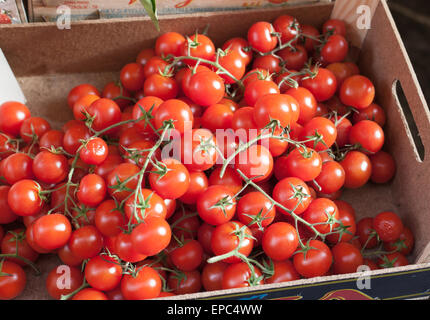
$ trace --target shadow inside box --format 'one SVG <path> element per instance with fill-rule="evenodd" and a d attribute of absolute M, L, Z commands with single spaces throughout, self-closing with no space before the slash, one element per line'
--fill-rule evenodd
<path fill-rule="evenodd" d="M 430 39 L 430 1 L 426 0 L 389 0 L 388 3 L 391 11 L 416 73 L 425 97 L 428 103 L 430 100 L 430 66 L 428 59 L 430 52 L 430 42 L 427 40 Z"/>

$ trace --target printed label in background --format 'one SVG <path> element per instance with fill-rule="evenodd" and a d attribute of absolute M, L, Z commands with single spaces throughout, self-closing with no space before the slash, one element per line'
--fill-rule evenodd
<path fill-rule="evenodd" d="M 145 16 L 146 13 L 139 0 L 31 0 L 33 4 L 33 21 L 55 21 L 57 15 L 56 10 L 57 6 L 65 5 L 70 6 L 72 14 L 71 20 L 81 20 L 103 18 L 116 18 Z M 158 15 L 221 11 L 230 10 L 235 10 L 289 5 L 306 4 L 320 2 L 323 0 L 157 0 L 157 7 Z"/>
<path fill-rule="evenodd" d="M 19 85 L 19 84 L 12 71 L 1 49 L 0 50 L 0 105 L 8 101 L 16 101 L 20 102 L 24 104 L 26 103 L 26 99 Z"/>
<path fill-rule="evenodd" d="M 16 2 L 14 1 L 16 0 L 0 0 L 0 24 L 17 24 L 21 23 L 21 20 Z"/>

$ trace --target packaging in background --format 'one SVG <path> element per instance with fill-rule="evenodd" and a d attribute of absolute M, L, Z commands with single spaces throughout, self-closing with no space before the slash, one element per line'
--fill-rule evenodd
<path fill-rule="evenodd" d="M 17 24 L 21 23 L 26 22 L 25 18 L 23 19 L 22 15 L 18 9 L 18 8 L 17 4 L 15 0 L 0 0 L 0 24 Z M 16 1 L 20 2 L 22 5 L 21 0 Z"/>
<path fill-rule="evenodd" d="M 72 11 L 72 20 L 84 20 L 102 18 L 115 18 L 145 16 L 146 12 L 141 4 L 139 0 L 46 0 L 28 0 L 30 15 L 33 21 L 55 21 L 57 14 L 57 6 L 66 5 L 70 7 Z M 233 0 L 157 0 L 158 15 L 190 13 L 235 10 L 247 8 L 254 8 L 306 4 L 318 2 L 329 2 L 332 0 Z"/>

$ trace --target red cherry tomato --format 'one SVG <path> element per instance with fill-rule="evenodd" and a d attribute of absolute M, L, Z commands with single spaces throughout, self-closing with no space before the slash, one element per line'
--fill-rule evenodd
<path fill-rule="evenodd" d="M 337 244 L 332 248 L 333 262 L 333 270 L 335 274 L 339 274 L 352 273 L 358 272 L 358 268 L 363 264 L 363 257 L 359 249 L 353 245 L 349 243 L 345 242 L 341 242 Z"/>
<path fill-rule="evenodd" d="M 311 248 L 305 253 L 300 251 L 294 255 L 293 262 L 295 268 L 300 275 L 306 278 L 310 278 L 325 275 L 329 270 L 332 264 L 332 254 L 329 248 L 326 244 L 321 241 L 317 240 L 311 240 L 306 244 Z"/>
<path fill-rule="evenodd" d="M 262 242 L 262 247 L 266 255 L 273 260 L 278 261 L 282 261 L 290 258 L 296 250 L 299 243 L 297 231 L 293 226 L 288 223 L 284 222 L 278 222 L 273 224 L 266 228 L 263 235 Z"/>
<path fill-rule="evenodd" d="M 262 53 L 266 53 L 274 49 L 278 43 L 277 37 L 273 35 L 275 31 L 274 27 L 268 22 L 261 21 L 253 24 L 248 30 L 247 39 L 251 47 L 256 50 Z"/>
<path fill-rule="evenodd" d="M 403 230 L 403 224 L 400 218 L 397 214 L 393 212 L 388 211 L 386 212 L 382 212 L 375 216 L 373 220 L 373 228 L 376 232 L 381 240 L 386 242 L 391 241 L 397 240 L 400 236 Z"/>
<path fill-rule="evenodd" d="M 373 83 L 367 78 L 361 75 L 354 75 L 344 80 L 339 92 L 339 96 L 343 104 L 354 107 L 358 109 L 364 109 L 370 106 L 374 99 L 375 95 L 375 89 Z"/>

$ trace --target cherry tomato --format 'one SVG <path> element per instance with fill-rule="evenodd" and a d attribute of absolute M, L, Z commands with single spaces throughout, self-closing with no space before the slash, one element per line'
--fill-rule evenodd
<path fill-rule="evenodd" d="M 353 245 L 349 243 L 345 242 L 341 242 L 337 244 L 332 248 L 333 262 L 333 270 L 335 274 L 339 274 L 352 273 L 358 272 L 358 268 L 363 264 L 363 257 L 359 249 Z"/>
<path fill-rule="evenodd" d="M 212 225 L 220 225 L 231 220 L 236 210 L 236 200 L 232 197 L 234 197 L 234 193 L 228 188 L 224 186 L 220 185 L 214 185 L 207 188 L 200 196 L 197 201 L 197 210 L 201 219 L 206 222 Z"/>
<path fill-rule="evenodd" d="M 338 162 L 334 161 L 327 161 L 322 164 L 321 172 L 315 179 L 316 183 L 320 189 L 319 191 L 326 194 L 330 194 L 336 192 L 342 188 L 345 182 L 345 172 L 342 166 Z"/>
<path fill-rule="evenodd" d="M 367 249 L 371 249 L 377 246 L 379 241 L 379 239 L 375 230 L 374 231 L 373 222 L 373 218 L 369 217 L 365 217 L 358 221 L 357 226 L 357 233 L 359 241 L 362 247 Z"/>
<path fill-rule="evenodd" d="M 37 214 L 41 209 L 43 205 L 43 201 L 40 192 L 42 191 L 40 185 L 36 181 L 32 180 L 25 179 L 17 182 L 10 188 L 8 195 L 8 203 L 11 210 L 16 214 L 20 216 L 29 216 Z"/>
<path fill-rule="evenodd" d="M 412 232 L 408 227 L 404 227 L 402 232 L 397 240 L 390 241 L 388 242 L 384 242 L 384 249 L 389 252 L 397 250 L 398 251 L 403 255 L 407 255 L 411 253 L 414 246 L 414 237 Z"/>
<path fill-rule="evenodd" d="M 185 243 L 181 244 L 175 249 L 169 253 L 171 260 L 175 267 L 182 271 L 192 271 L 198 268 L 202 262 L 203 256 L 203 249 L 200 243 L 196 240 L 187 240 Z"/>
<path fill-rule="evenodd" d="M 211 168 L 215 165 L 218 156 L 216 139 L 212 132 L 206 129 L 198 128 L 200 129 L 194 129 L 186 132 L 181 140 L 181 157 L 182 161 L 188 170 L 193 171 L 205 171 Z"/>
<path fill-rule="evenodd" d="M 96 256 L 101 250 L 103 246 L 103 238 L 101 234 L 97 229 L 97 228 L 91 225 L 87 225 L 80 228 L 72 232 L 70 237 L 69 244 L 71 250 L 74 255 L 83 259 L 88 259 Z"/>
<path fill-rule="evenodd" d="M 273 261 L 273 268 L 274 274 L 270 277 L 265 279 L 265 283 L 268 284 L 279 283 L 297 280 L 301 279 L 300 278 L 300 276 L 295 269 L 294 265 L 293 264 L 290 260 L 285 260 L 287 261 Z"/>
<path fill-rule="evenodd" d="M 132 103 L 132 94 L 121 85 L 121 83 L 112 82 L 108 82 L 110 83 L 106 84 L 103 90 L 102 95 L 103 98 L 114 100 L 122 110 L 124 109 Z"/>
<path fill-rule="evenodd" d="M 188 38 L 183 44 L 180 52 L 182 56 L 190 56 L 195 58 L 199 58 L 211 61 L 215 60 L 215 47 L 211 39 L 205 35 L 196 33 Z M 198 62 L 193 59 L 186 59 L 185 62 L 189 65 L 193 66 Z"/>
<path fill-rule="evenodd" d="M 382 109 L 382 107 L 375 103 L 371 103 L 367 108 L 361 109 L 360 109 L 358 113 L 354 113 L 353 116 L 353 123 L 356 123 L 363 120 L 370 120 L 374 121 L 379 124 L 380 128 L 384 126 L 386 122 L 386 115 L 384 109 Z"/>
<path fill-rule="evenodd" d="M 364 109 L 370 106 L 374 99 L 375 95 L 375 89 L 373 84 L 368 78 L 361 75 L 354 75 L 344 80 L 339 92 L 339 96 L 343 104 L 354 107 L 358 109 Z"/>
<path fill-rule="evenodd" d="M 314 27 L 310 25 L 301 25 L 301 32 L 302 38 L 301 36 L 301 41 L 308 52 L 313 52 L 318 44 L 318 41 L 313 39 L 318 39 L 320 35 L 319 30 Z"/>
<path fill-rule="evenodd" d="M 323 29 L 322 27 L 323 33 L 331 32 L 333 34 L 338 34 L 344 36 L 346 35 L 346 29 L 345 22 L 341 20 L 337 19 L 328 19 L 323 25 Z"/>
<path fill-rule="evenodd" d="M 189 187 L 190 183 L 190 175 L 188 170 L 181 162 L 173 158 L 169 158 L 157 163 L 158 168 L 153 166 L 153 170 L 149 176 L 149 181 L 152 189 L 156 192 L 163 198 L 171 199 L 175 199 L 179 198 L 184 195 L 187 191 Z"/>
<path fill-rule="evenodd" d="M 135 263 L 143 260 L 147 258 L 147 256 L 138 252 L 134 247 L 131 234 L 122 232 L 116 236 L 114 242 L 114 246 L 115 252 L 121 260 L 128 262 Z"/>
<path fill-rule="evenodd" d="M 138 223 L 137 217 L 140 221 L 150 217 L 155 217 L 165 219 L 167 210 L 166 206 L 163 200 L 157 193 L 150 189 L 141 189 L 140 194 L 137 195 L 137 201 L 135 205 L 135 199 L 136 195 L 133 195 L 127 199 L 124 206 L 124 210 L 128 221 L 131 219 L 131 223 Z"/>
<path fill-rule="evenodd" d="M 259 285 L 263 284 L 262 273 L 258 268 L 254 266 L 252 271 L 250 268 L 245 262 L 241 262 L 237 263 L 231 264 L 225 269 L 222 282 L 222 289 L 224 290 L 236 288 L 240 288 L 249 287 L 252 285 Z"/>
<path fill-rule="evenodd" d="M 118 209 L 116 204 L 114 200 L 110 199 L 103 202 L 98 206 L 95 212 L 95 225 L 102 235 L 110 237 L 118 235 L 121 231 L 121 228 L 125 228 L 125 220 L 122 212 Z"/>
<path fill-rule="evenodd" d="M 38 142 L 41 136 L 48 131 L 52 129 L 48 121 L 40 117 L 29 117 L 24 120 L 21 125 L 20 130 L 20 136 L 26 143 Z"/>
<path fill-rule="evenodd" d="M 403 224 L 400 218 L 397 214 L 393 212 L 388 211 L 386 212 L 382 212 L 375 216 L 373 220 L 373 228 L 376 232 L 381 240 L 386 242 L 391 241 L 397 240 L 400 236 L 403 230 Z"/>
<path fill-rule="evenodd" d="M 1 254 L 16 254 L 21 257 L 28 259 L 30 261 L 35 262 L 39 255 L 27 242 L 24 229 L 15 229 L 7 232 L 3 238 L 1 242 Z M 26 263 L 20 259 L 14 258 L 10 258 L 9 256 L 8 260 L 25 267 Z"/>
<path fill-rule="evenodd" d="M 181 100 L 175 99 L 171 99 L 162 103 L 157 109 L 154 115 L 155 121 L 155 127 L 157 130 L 163 127 L 165 121 L 173 121 L 174 128 L 182 135 L 186 130 L 186 128 L 192 128 L 193 119 L 193 115 L 191 110 L 189 106 Z"/>
<path fill-rule="evenodd" d="M 220 55 L 218 62 L 222 67 L 230 73 L 234 77 L 228 76 L 230 75 L 221 74 L 221 76 L 224 80 L 226 84 L 230 84 L 235 83 L 236 80 L 241 80 L 245 73 L 246 64 L 241 54 L 237 51 L 231 50 L 233 51 L 227 50 L 225 55 Z"/>
<path fill-rule="evenodd" d="M 199 271 L 195 270 L 194 271 L 184 272 L 172 272 L 169 276 L 167 282 L 168 286 L 173 290 L 174 294 L 178 295 L 195 293 L 200 291 L 202 286 L 201 275 Z"/>
<path fill-rule="evenodd" d="M 254 227 L 266 227 L 272 223 L 275 217 L 276 211 L 275 207 L 272 203 L 266 196 L 259 192 L 250 192 L 245 195 L 238 200 L 237 211 L 237 216 L 240 221 L 241 222 L 251 228 Z"/>
<path fill-rule="evenodd" d="M 90 84 L 80 84 L 72 89 L 69 93 L 67 99 L 69 107 L 72 109 L 75 103 L 82 97 L 90 94 L 98 96 L 100 96 L 100 94 L 99 90 L 92 85 Z"/>
<path fill-rule="evenodd" d="M 90 138 L 91 136 L 89 130 L 86 126 L 82 124 L 83 125 L 77 125 L 70 128 L 65 131 L 63 138 L 63 147 L 66 152 L 70 154 L 75 155 L 81 145 L 82 145 L 81 140 L 86 140 Z"/>
<path fill-rule="evenodd" d="M 222 178 L 220 176 L 221 171 L 222 167 L 219 166 L 214 169 L 210 175 L 209 180 L 209 185 L 221 185 L 231 189 L 234 195 L 235 194 L 241 190 L 242 186 L 242 180 L 237 171 L 229 167 L 227 167 Z"/>
<path fill-rule="evenodd" d="M 164 100 L 173 99 L 177 97 L 179 90 L 178 84 L 174 78 L 167 76 L 159 74 L 153 74 L 146 78 L 144 83 L 143 90 L 145 96 L 154 96 Z"/>
<path fill-rule="evenodd" d="M 33 227 L 34 237 L 35 243 L 43 249 L 50 250 L 54 250 L 62 247 L 68 242 L 72 232 L 70 223 L 68 219 L 62 214 L 54 213 L 55 214 L 45 215 L 38 219 L 33 223 Z"/>
<path fill-rule="evenodd" d="M 115 259 L 105 255 L 99 255 L 101 256 L 96 256 L 90 259 L 85 266 L 85 278 L 92 288 L 102 291 L 109 291 L 114 289 L 120 284 L 122 277 L 122 269 L 118 262 Z"/>
<path fill-rule="evenodd" d="M 98 290 L 91 288 L 85 288 L 73 296 L 72 300 L 108 300 L 108 298 L 105 293 L 102 292 Z"/>
<path fill-rule="evenodd" d="M 88 111 L 91 104 L 95 101 L 99 99 L 100 99 L 100 97 L 92 94 L 87 95 L 83 96 L 76 101 L 73 107 L 73 114 L 75 119 L 79 121 L 86 121 L 89 117 Z"/>
<path fill-rule="evenodd" d="M 58 256 L 63 263 L 67 265 L 72 267 L 76 267 L 81 265 L 83 260 L 82 258 L 76 256 L 71 250 L 68 244 L 65 244 L 62 248 L 58 249 L 57 252 Z"/>
<path fill-rule="evenodd" d="M 155 55 L 163 57 L 167 57 L 168 55 L 179 56 L 181 55 L 181 49 L 186 41 L 185 37 L 180 34 L 176 32 L 167 32 L 158 37 L 155 44 Z"/>
<path fill-rule="evenodd" d="M 225 254 L 234 250 L 238 250 L 238 252 L 247 257 L 251 252 L 253 248 L 254 240 L 253 242 L 251 230 L 248 227 L 237 221 L 229 221 L 216 227 L 212 234 L 211 241 L 211 245 L 212 251 L 216 256 Z M 236 256 L 232 256 L 222 260 L 227 263 L 236 263 L 242 260 Z"/>
<path fill-rule="evenodd" d="M 136 62 L 141 64 L 141 65 L 145 66 L 149 60 L 155 56 L 155 50 L 152 48 L 145 48 L 139 53 L 136 59 Z"/>
<path fill-rule="evenodd" d="M 354 145 L 356 144 L 360 146 L 364 153 L 368 154 L 372 154 L 378 152 L 382 147 L 384 143 L 385 139 L 384 132 L 380 126 L 376 122 L 369 120 L 363 120 L 353 125 L 350 131 L 349 138 L 350 144 Z"/>
<path fill-rule="evenodd" d="M 279 203 L 287 209 L 291 211 L 298 215 L 302 214 L 307 209 L 310 204 L 312 200 L 311 194 L 309 188 L 305 182 L 297 178 L 293 177 L 289 177 L 281 180 L 275 185 L 273 192 L 273 199 Z M 281 209 L 280 210 L 281 213 L 288 215 L 288 213 Z"/>
<path fill-rule="evenodd" d="M 296 250 L 299 243 L 298 236 L 296 229 L 291 225 L 285 222 L 277 222 L 267 227 L 264 232 L 262 240 L 262 247 L 266 255 L 275 261 L 280 261 L 285 260 L 290 258 Z"/>
<path fill-rule="evenodd" d="M 345 182 L 344 186 L 353 189 L 358 188 L 362 186 L 367 183 L 370 178 L 372 169 L 371 163 L 368 157 L 363 153 L 359 151 L 350 151 L 340 163 L 343 168 L 345 172 Z"/>
<path fill-rule="evenodd" d="M 407 258 L 402 254 L 398 252 L 393 253 L 384 255 L 377 260 L 377 266 L 381 268 L 386 268 L 399 267 L 409 265 L 409 262 Z"/>
<path fill-rule="evenodd" d="M 234 115 L 234 113 L 229 106 L 227 106 L 224 104 L 214 104 L 205 109 L 201 119 L 201 123 L 204 128 L 208 129 L 213 132 L 216 132 L 217 129 L 227 129 L 232 127 L 232 123 Z"/>
<path fill-rule="evenodd" d="M 202 271 L 201 278 L 202 283 L 203 287 L 206 291 L 222 290 L 222 281 L 224 272 L 228 265 L 220 260 L 219 262 L 211 263 L 206 264 Z"/>
<path fill-rule="evenodd" d="M 148 256 L 152 256 L 157 254 L 167 247 L 170 241 L 171 237 L 171 230 L 170 226 L 164 219 L 156 217 L 150 217 L 145 219 L 145 221 L 134 228 L 131 234 L 132 238 L 133 245 L 136 251 L 140 253 Z"/>
<path fill-rule="evenodd" d="M 307 147 L 305 151 L 303 148 L 296 148 L 288 154 L 285 160 L 284 165 L 286 166 L 285 170 L 286 170 L 289 176 L 296 177 L 304 181 L 310 181 L 316 179 L 320 175 L 322 168 L 322 160 L 319 154 L 314 150 Z"/>
<path fill-rule="evenodd" d="M 83 281 L 83 275 L 81 271 L 77 268 L 71 266 L 65 265 L 61 265 L 53 268 L 49 273 L 46 279 L 46 288 L 48 293 L 53 299 L 60 300 L 63 295 L 65 296 L 70 294 L 76 290 L 82 285 Z"/>
<path fill-rule="evenodd" d="M 215 104 L 219 102 L 223 97 L 225 93 L 225 87 L 223 79 L 219 75 L 212 71 L 202 71 L 198 72 L 191 76 L 188 89 L 187 96 L 194 102 L 200 105 L 205 106 L 210 106 Z"/>
<path fill-rule="evenodd" d="M 33 161 L 32 166 L 32 170 L 36 178 L 41 182 L 51 184 L 57 184 L 63 181 L 67 176 L 69 172 L 69 165 L 67 159 L 64 155 L 54 153 L 47 151 L 40 151 L 36 156 Z"/>
<path fill-rule="evenodd" d="M 333 145 L 336 140 L 337 136 L 337 131 L 335 126 L 333 122 L 328 119 L 321 117 L 315 117 L 305 124 L 301 133 L 300 138 L 303 141 L 307 141 L 306 143 L 305 143 L 307 147 L 315 149 L 317 151 L 323 151 L 329 148 Z M 316 140 L 308 141 L 310 137 L 316 138 Z"/>
<path fill-rule="evenodd" d="M 93 102 L 90 106 L 88 112 L 93 119 L 91 126 L 95 131 L 101 131 L 120 122 L 122 117 L 121 114 L 121 110 L 116 102 L 112 100 L 104 98 L 102 98 Z M 106 131 L 106 134 L 112 134 L 118 132 L 119 126 Z"/>
<path fill-rule="evenodd" d="M 322 234 L 326 234 L 334 231 L 339 225 L 337 221 L 339 220 L 339 213 L 338 209 L 336 205 L 333 201 L 326 198 L 317 198 L 311 202 L 306 211 L 302 215 L 303 219 L 314 226 L 315 229 Z"/>
<path fill-rule="evenodd" d="M 321 241 L 317 240 L 311 240 L 306 244 L 311 248 L 307 250 L 306 253 L 299 251 L 294 255 L 293 262 L 295 268 L 300 275 L 306 278 L 310 278 L 325 275 L 329 270 L 332 264 L 332 254 L 329 248 L 326 244 Z"/>
<path fill-rule="evenodd" d="M 195 204 L 200 195 L 208 188 L 209 183 L 206 174 L 202 172 L 198 171 L 194 171 L 189 173 L 190 179 L 190 183 L 188 188 L 185 194 L 181 196 L 179 200 L 184 203 L 187 204 Z"/>
<path fill-rule="evenodd" d="M 232 39 L 226 41 L 222 47 L 221 46 L 222 50 L 237 51 L 240 55 L 242 58 L 245 65 L 247 65 L 251 62 L 252 58 L 252 52 L 253 51 L 249 50 L 249 45 L 246 39 L 238 37 L 234 37 L 236 38 L 230 38 Z"/>
<path fill-rule="evenodd" d="M 22 267 L 13 262 L 9 261 L 2 260 L 0 263 L 0 300 L 11 300 L 15 298 L 21 294 L 24 290 L 27 282 L 27 278 L 25 273 Z"/>
<path fill-rule="evenodd" d="M 0 131 L 6 134 L 9 134 L 13 136 L 17 136 L 20 132 L 21 127 L 26 119 L 30 118 L 30 111 L 25 105 L 18 102 L 4 102 L 0 107 Z M 26 137 L 26 139 L 31 141 L 31 137 Z"/>
<path fill-rule="evenodd" d="M 296 99 L 299 106 L 300 114 L 299 112 L 299 117 L 297 122 L 302 125 L 304 125 L 308 122 L 314 117 L 316 116 L 317 105 L 317 101 L 313 95 L 309 90 L 302 87 L 292 88 L 284 92 L 287 95 L 289 95 Z"/>
<path fill-rule="evenodd" d="M 259 56 L 254 59 L 253 66 L 252 64 L 253 69 L 262 69 L 266 70 L 270 73 L 279 73 L 281 70 L 281 59 L 273 55 L 266 55 L 264 56 Z"/>
<path fill-rule="evenodd" d="M 321 57 L 326 63 L 330 63 L 341 62 L 345 59 L 347 55 L 349 50 L 349 46 L 347 40 L 341 35 L 337 34 L 329 37 L 328 38 L 321 51 Z"/>
<path fill-rule="evenodd" d="M 34 175 L 32 168 L 33 163 L 33 159 L 27 154 L 18 152 L 11 155 L 2 161 L 2 168 L 3 176 L 7 183 L 11 185 L 21 180 L 26 179 L 33 179 Z"/>
<path fill-rule="evenodd" d="M 239 153 L 238 154 L 235 159 L 235 168 L 239 170 L 247 177 L 255 182 L 259 182 L 264 180 L 272 174 L 273 170 L 273 158 L 269 150 L 263 146 L 259 145 L 253 145 L 246 150 Z"/>
<path fill-rule="evenodd" d="M 154 134 L 155 123 L 155 119 L 153 117 L 158 108 L 164 101 L 158 97 L 148 96 L 139 100 L 133 108 L 133 119 L 136 120 L 143 118 L 144 119 L 137 122 L 136 121 L 136 125 L 142 132 L 150 134 Z"/>
<path fill-rule="evenodd" d="M 86 142 L 83 147 L 80 151 L 80 159 L 87 164 L 92 165 L 98 165 L 104 162 L 108 155 L 108 147 L 105 141 L 101 138 L 95 137 Z"/>
<path fill-rule="evenodd" d="M 284 66 L 289 70 L 301 70 L 304 66 L 308 59 L 308 54 L 306 50 L 303 46 L 299 45 L 295 45 L 294 47 L 288 47 L 277 52 L 277 53 L 282 59 L 285 65 Z"/>
<path fill-rule="evenodd" d="M 279 88 L 276 83 L 270 80 L 263 80 L 257 79 L 248 83 L 245 87 L 244 97 L 247 105 L 253 107 L 260 98 L 266 95 L 273 94 L 279 94 L 280 92 Z"/>
<path fill-rule="evenodd" d="M 135 190 L 137 186 L 138 182 L 138 176 L 137 176 L 140 171 L 139 167 L 133 164 L 129 163 L 121 163 L 108 174 L 107 181 L 107 188 L 110 196 L 114 198 L 118 201 L 122 201 L 129 197 L 132 192 L 131 190 Z"/>
<path fill-rule="evenodd" d="M 314 67 L 312 70 L 316 75 L 301 81 L 301 86 L 309 90 L 314 96 L 318 102 L 328 101 L 335 93 L 337 88 L 337 81 L 335 75 L 329 70 L 324 68 L 320 68 Z"/>
<path fill-rule="evenodd" d="M 278 43 L 277 37 L 272 34 L 275 32 L 273 25 L 267 22 L 261 21 L 253 24 L 248 30 L 247 39 L 251 47 L 256 50 L 262 53 L 266 53 L 274 49 Z"/>
<path fill-rule="evenodd" d="M 326 68 L 331 71 L 335 76 L 337 80 L 337 89 L 339 90 L 345 79 L 346 79 L 351 76 L 359 74 L 359 70 L 357 66 L 355 64 L 343 62 L 333 62 L 335 63 L 330 63 Z"/>
<path fill-rule="evenodd" d="M 95 207 L 101 203 L 104 199 L 106 195 L 107 189 L 105 181 L 103 178 L 95 174 L 87 174 L 80 182 L 79 187 L 76 194 L 79 201 L 85 205 L 89 207 Z"/>
<path fill-rule="evenodd" d="M 280 126 L 284 127 L 290 126 L 294 121 L 295 116 L 293 114 L 295 110 L 299 110 L 299 105 L 297 101 L 293 97 L 289 95 L 279 94 L 269 94 L 259 98 L 255 103 L 254 112 L 254 120 L 259 128 L 263 128 L 267 126 L 272 120 L 278 120 Z"/>
<path fill-rule="evenodd" d="M 357 228 L 355 220 L 355 213 L 353 208 L 347 203 L 341 200 L 334 200 L 334 202 L 338 208 L 339 212 L 339 220 L 342 226 L 346 228 L 342 233 L 336 233 L 328 235 L 327 238 L 328 242 L 335 244 L 339 242 L 347 242 L 351 241 L 354 237 L 356 233 Z"/>
<path fill-rule="evenodd" d="M 123 86 L 126 90 L 133 91 L 137 91 L 143 87 L 145 77 L 144 68 L 141 64 L 137 63 L 129 63 L 123 67 L 120 73 L 120 79 Z"/>
<path fill-rule="evenodd" d="M 282 15 L 278 17 L 277 17 L 273 24 L 275 31 L 281 34 L 281 39 L 282 43 L 286 43 L 294 38 L 298 35 L 300 29 L 300 25 L 296 18 L 293 17 L 289 15 Z"/>

